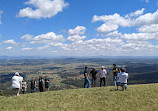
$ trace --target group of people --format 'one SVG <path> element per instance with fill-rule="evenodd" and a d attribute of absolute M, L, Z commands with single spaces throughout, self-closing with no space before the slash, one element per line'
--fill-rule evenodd
<path fill-rule="evenodd" d="M 107 71 L 105 70 L 104 66 L 102 66 L 100 71 L 98 72 L 100 73 L 97 72 L 95 66 L 90 72 L 89 74 L 88 72 L 88 68 L 86 65 L 84 72 L 85 81 L 84 82 L 84 88 L 96 87 L 97 78 L 100 78 L 100 87 L 102 87 L 102 83 L 103 81 L 103 86 L 107 85 L 106 84 Z M 117 64 L 113 64 L 113 68 L 112 72 L 113 74 L 113 78 L 114 86 L 117 86 L 117 89 L 115 90 L 119 90 L 119 86 L 121 86 L 123 90 L 126 90 L 127 89 L 127 85 L 128 73 L 126 73 L 126 69 L 124 68 L 118 69 L 116 65 Z M 91 82 L 90 80 L 91 78 Z"/>
<path fill-rule="evenodd" d="M 15 96 L 19 96 L 20 90 L 20 88 L 23 94 L 25 93 L 27 88 L 27 84 L 23 77 L 21 76 L 20 75 L 17 71 L 14 76 L 12 78 L 12 86 L 11 86 L 14 92 Z M 43 92 L 44 91 L 44 87 L 45 85 L 45 90 L 48 91 L 49 91 L 49 87 L 50 81 L 48 77 L 49 76 L 45 76 L 45 80 L 44 81 L 43 77 L 40 76 L 38 82 L 38 87 L 40 92 Z M 33 76 L 30 82 L 30 85 L 31 93 L 34 93 L 36 90 L 37 83 L 35 79 L 34 78 Z"/>
<path fill-rule="evenodd" d="M 102 83 L 104 87 L 106 84 L 107 71 L 105 70 L 104 66 L 102 66 L 100 71 L 98 73 L 95 67 L 89 72 L 91 73 L 88 73 L 88 68 L 86 65 L 84 72 L 84 76 L 85 80 L 84 83 L 84 88 L 96 87 L 97 78 L 100 78 L 100 87 L 102 87 Z M 117 89 L 115 90 L 119 90 L 119 86 L 121 86 L 123 90 L 125 90 L 127 89 L 127 85 L 128 73 L 126 73 L 126 69 L 124 68 L 118 69 L 116 65 L 117 64 L 113 64 L 113 71 L 112 69 L 113 76 L 114 86 L 117 86 Z M 24 94 L 27 88 L 27 84 L 23 78 L 17 71 L 14 76 L 12 78 L 12 87 L 16 96 L 19 96 L 20 89 L 22 89 L 22 93 Z M 42 92 L 44 91 L 44 84 L 45 86 L 45 90 L 48 91 L 49 91 L 49 87 L 50 81 L 48 77 L 49 76 L 45 76 L 45 81 L 40 75 L 38 82 L 39 91 Z M 34 78 L 33 76 L 30 82 L 30 85 L 31 93 L 34 93 L 36 90 L 37 83 L 35 79 Z M 91 78 L 91 81 L 88 79 Z"/>
<path fill-rule="evenodd" d="M 49 87 L 50 81 L 48 77 L 49 76 L 45 76 L 45 80 L 44 81 L 43 77 L 39 76 L 38 85 L 40 93 L 41 92 L 45 91 L 44 90 L 44 84 L 45 86 L 45 90 L 48 91 L 49 91 Z M 34 93 L 36 90 L 37 83 L 35 79 L 34 78 L 33 76 L 30 82 L 30 85 L 31 93 Z"/>

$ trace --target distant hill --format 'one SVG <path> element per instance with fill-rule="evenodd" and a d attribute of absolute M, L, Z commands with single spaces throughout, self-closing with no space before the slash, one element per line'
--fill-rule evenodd
<path fill-rule="evenodd" d="M 127 91 L 114 91 L 114 87 L 95 88 L 85 89 L 79 89 L 63 90 L 50 92 L 38 93 L 21 95 L 20 97 L 0 97 L 0 109 L 3 111 L 157 111 L 158 107 L 157 103 L 158 101 L 158 93 L 157 95 L 158 89 L 158 84 L 148 84 L 146 85 L 133 85 L 129 86 Z"/>

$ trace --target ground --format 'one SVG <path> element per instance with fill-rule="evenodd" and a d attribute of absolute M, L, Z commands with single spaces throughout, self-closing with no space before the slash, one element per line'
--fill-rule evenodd
<path fill-rule="evenodd" d="M 157 95 L 158 89 L 158 84 L 148 84 L 144 85 L 130 85 L 126 91 L 114 91 L 115 87 L 106 87 L 100 88 L 80 89 L 72 89 L 66 90 L 54 91 L 39 93 L 21 95 L 18 97 L 10 96 L 12 97 L 0 97 L 0 109 L 3 111 L 156 111 L 158 108 L 158 104 L 157 106 L 158 100 L 158 93 Z"/>

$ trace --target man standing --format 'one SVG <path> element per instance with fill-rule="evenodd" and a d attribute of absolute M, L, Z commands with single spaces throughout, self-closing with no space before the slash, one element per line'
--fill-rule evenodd
<path fill-rule="evenodd" d="M 95 67 L 94 67 L 90 73 L 92 78 L 91 81 L 92 85 L 90 86 L 95 87 L 96 87 L 96 83 L 97 77 L 98 75 L 96 70 Z"/>
<path fill-rule="evenodd" d="M 15 95 L 15 96 L 19 96 L 21 94 L 19 94 L 22 83 L 23 77 L 22 78 L 18 72 L 16 72 L 14 76 L 12 78 L 12 87 L 14 91 Z"/>
<path fill-rule="evenodd" d="M 105 80 L 106 78 L 107 72 L 104 68 L 104 66 L 101 67 L 99 78 L 100 76 L 100 87 L 102 87 L 102 80 L 104 84 L 103 86 L 105 86 L 106 82 Z"/>
<path fill-rule="evenodd" d="M 117 82 L 117 76 L 119 72 L 119 70 L 116 65 L 117 64 L 113 64 L 113 71 L 112 69 L 113 73 L 113 77 L 114 85 L 115 87 L 117 85 L 118 87 Z"/>
<path fill-rule="evenodd" d="M 33 76 L 30 83 L 31 93 L 34 93 L 36 88 L 36 82 L 34 78 Z"/>
<path fill-rule="evenodd" d="M 126 90 L 127 89 L 127 85 L 128 73 L 126 73 L 126 69 L 125 68 L 121 68 L 121 73 L 118 73 L 118 77 L 117 75 L 119 84 L 121 86 L 123 90 Z"/>
<path fill-rule="evenodd" d="M 49 87 L 50 81 L 48 77 L 49 76 L 45 76 L 45 87 L 46 91 L 49 91 Z"/>
<path fill-rule="evenodd" d="M 84 72 L 85 82 L 84 83 L 84 87 L 85 89 L 87 84 L 88 84 L 87 88 L 90 88 L 91 86 L 90 79 L 89 81 L 88 74 L 88 67 L 86 65 Z"/>

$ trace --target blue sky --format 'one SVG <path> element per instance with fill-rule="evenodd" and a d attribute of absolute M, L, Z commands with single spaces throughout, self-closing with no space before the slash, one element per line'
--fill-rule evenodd
<path fill-rule="evenodd" d="M 8 0 L 0 0 L 0 55 L 19 56 L 98 56 L 102 55 L 107 56 L 157 56 L 158 54 L 158 0 L 21 0 L 23 1 L 16 0 L 12 1 Z"/>

